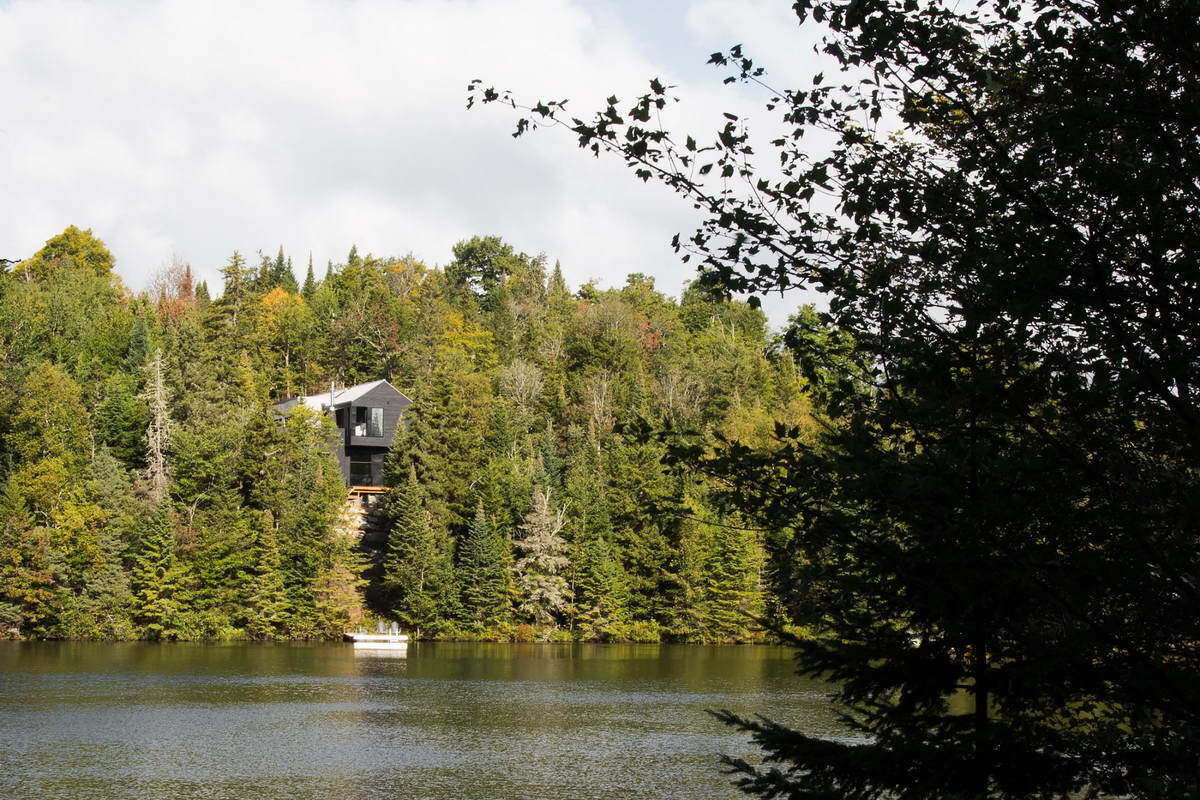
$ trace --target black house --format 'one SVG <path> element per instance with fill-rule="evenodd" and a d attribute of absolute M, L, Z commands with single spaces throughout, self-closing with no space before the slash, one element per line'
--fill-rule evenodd
<path fill-rule="evenodd" d="M 314 410 L 327 413 L 332 410 L 338 431 L 335 449 L 347 486 L 379 486 L 383 484 L 383 474 L 386 455 L 400 426 L 403 411 L 413 402 L 384 379 L 330 391 L 321 395 L 293 398 L 274 405 L 277 411 L 283 415 L 302 404 Z"/>

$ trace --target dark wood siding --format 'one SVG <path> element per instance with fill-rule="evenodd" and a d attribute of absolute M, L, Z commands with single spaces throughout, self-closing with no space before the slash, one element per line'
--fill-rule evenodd
<path fill-rule="evenodd" d="M 408 398 L 388 384 L 381 384 L 353 402 L 348 414 L 349 421 L 346 430 L 346 447 L 374 446 L 386 448 L 390 447 L 400 424 L 402 413 L 412 403 Z M 355 414 L 354 409 L 359 407 L 383 409 L 383 437 L 352 436 Z"/>

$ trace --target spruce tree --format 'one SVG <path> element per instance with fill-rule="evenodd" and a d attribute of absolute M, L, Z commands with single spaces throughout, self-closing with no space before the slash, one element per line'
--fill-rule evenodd
<path fill-rule="evenodd" d="M 316 283 L 314 274 L 312 256 L 310 251 L 309 260 L 305 277 L 301 291 L 301 295 L 306 301 L 311 302 L 316 292 Z"/>
<path fill-rule="evenodd" d="M 753 632 L 762 613 L 763 605 L 759 582 L 759 549 L 752 532 L 731 524 L 715 523 L 702 526 L 707 528 L 707 547 L 703 563 L 702 596 L 699 606 L 701 616 L 700 623 L 704 639 L 713 642 L 739 641 L 746 639 Z"/>
<path fill-rule="evenodd" d="M 551 508 L 549 494 L 540 487 L 534 490 L 532 510 L 526 515 L 521 529 L 524 535 L 513 544 L 521 554 L 513 566 L 519 600 L 518 610 L 536 624 L 543 626 L 556 626 L 559 619 L 569 611 L 572 594 L 565 575 L 570 564 L 567 544 L 560 535 L 564 525 L 564 510 Z"/>
<path fill-rule="evenodd" d="M 126 372 L 135 373 L 143 368 L 150 352 L 150 335 L 145 317 L 141 314 L 137 314 L 134 319 L 126 351 L 124 367 Z"/>
<path fill-rule="evenodd" d="M 180 612 L 179 595 L 181 587 L 181 575 L 176 553 L 175 530 L 169 506 L 166 502 L 156 504 L 143 513 L 137 532 L 138 539 L 130 585 L 134 594 L 134 620 L 148 639 L 173 639 L 178 633 L 176 626 Z"/>
<path fill-rule="evenodd" d="M 266 280 L 260 290 L 264 292 L 276 287 L 282 288 L 292 294 L 296 294 L 298 290 L 290 258 L 286 256 L 281 245 L 277 254 L 269 264 Z"/>
<path fill-rule="evenodd" d="M 256 639 L 275 639 L 285 635 L 288 629 L 291 609 L 283 579 L 282 557 L 278 542 L 273 515 L 266 513 L 262 515 L 253 547 L 253 571 L 246 586 L 247 634 Z"/>
<path fill-rule="evenodd" d="M 572 567 L 576 620 L 583 634 L 589 638 L 622 638 L 630 619 L 628 580 L 615 549 L 610 540 L 600 531 L 590 527 L 584 527 L 581 539 L 575 542 Z"/>
<path fill-rule="evenodd" d="M 612 522 L 607 496 L 606 480 L 601 462 L 600 444 L 594 434 L 585 434 L 577 426 L 568 432 L 570 447 L 566 482 L 572 515 L 570 522 L 572 557 L 571 580 L 575 598 L 576 622 L 587 638 L 620 637 L 629 621 L 630 586 L 617 549 L 613 542 Z"/>
<path fill-rule="evenodd" d="M 435 529 L 414 469 L 410 471 L 409 480 L 392 491 L 388 499 L 388 514 L 391 524 L 384 567 L 384 585 L 387 592 L 392 615 L 415 631 L 418 636 L 425 632 L 432 632 L 452 616 L 455 610 L 453 559 L 451 542 L 445 534 Z"/>
<path fill-rule="evenodd" d="M 478 630 L 489 628 L 501 623 L 509 614 L 509 574 L 505 556 L 506 543 L 484 513 L 480 503 L 459 550 L 458 580 L 461 587 L 463 621 Z"/>

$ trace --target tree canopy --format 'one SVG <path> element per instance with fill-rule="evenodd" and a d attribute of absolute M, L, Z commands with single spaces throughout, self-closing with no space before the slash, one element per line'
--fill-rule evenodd
<path fill-rule="evenodd" d="M 829 742 L 767 722 L 721 716 L 754 734 L 770 764 L 728 763 L 749 793 L 800 798 L 1113 796 L 1186 797 L 1200 791 L 1195 755 L 1200 721 L 1197 530 L 1197 382 L 1200 135 L 1200 14 L 1185 0 L 1129 5 L 1052 0 L 961 3 L 860 0 L 850 3 L 799 1 L 793 7 L 837 72 L 795 89 L 780 89 L 742 47 L 710 59 L 758 89 L 783 126 L 764 159 L 744 122 L 731 114 L 712 140 L 665 128 L 674 92 L 658 81 L 627 107 L 614 98 L 591 119 L 572 118 L 560 101 L 525 105 L 516 135 L 548 121 L 569 128 L 590 151 L 622 157 L 642 180 L 659 180 L 709 213 L 701 228 L 675 245 L 700 265 L 701 283 L 719 292 L 814 288 L 827 296 L 826 310 L 801 316 L 787 336 L 826 420 L 817 440 L 783 423 L 768 446 L 708 446 L 670 438 L 669 459 L 720 480 L 719 505 L 765 526 L 787 616 L 808 634 L 796 640 L 800 671 L 831 677 L 862 743 Z M 470 101 L 514 100 L 476 81 Z"/>
<path fill-rule="evenodd" d="M 351 252 L 320 281 L 308 268 L 303 287 L 294 282 L 293 259 L 280 250 L 253 266 L 236 251 L 222 268 L 224 289 L 213 297 L 185 263 L 163 269 L 146 293 L 134 294 L 86 264 L 63 256 L 43 279 L 15 271 L 0 279 L 0 632 L 22 638 L 283 639 L 334 637 L 367 618 L 401 622 L 416 635 L 494 639 L 759 641 L 766 633 L 756 620 L 737 611 L 767 606 L 761 539 L 751 530 L 730 550 L 717 548 L 713 525 L 723 517 L 698 486 L 687 493 L 704 518 L 659 520 L 652 504 L 671 493 L 658 444 L 636 442 L 617 429 L 640 418 L 685 420 L 705 437 L 723 430 L 749 438 L 768 436 L 772 418 L 792 407 L 802 382 L 758 311 L 726 299 L 679 303 L 636 274 L 623 285 L 572 292 L 557 266 L 520 254 L 498 237 L 474 237 L 455 246 L 445 269 L 412 259 Z M 332 451 L 332 420 L 300 409 L 282 417 L 271 403 L 292 395 L 385 378 L 414 399 L 388 460 L 389 492 L 364 536 Z"/>

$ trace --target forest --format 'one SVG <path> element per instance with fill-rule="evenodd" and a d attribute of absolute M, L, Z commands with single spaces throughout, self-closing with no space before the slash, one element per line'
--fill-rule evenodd
<path fill-rule="evenodd" d="M 487 235 L 458 243 L 444 267 L 430 267 L 413 258 L 349 254 L 344 262 L 296 270 L 288 254 L 229 257 L 219 294 L 179 262 L 161 269 L 146 292 L 131 293 L 114 273 L 114 258 L 96 234 L 71 226 L 0 276 L 0 631 L 9 638 L 200 640 L 270 640 L 338 637 L 353 626 L 391 620 L 420 636 L 505 640 L 738 642 L 762 640 L 764 621 L 780 613 L 762 533 L 710 500 L 711 482 L 664 466 L 665 442 L 630 432 L 638 426 L 689 432 L 692 441 L 767 442 L 779 422 L 809 430 L 816 424 L 804 379 L 783 336 L 772 334 L 761 311 L 691 286 L 675 301 L 642 275 L 630 275 L 621 288 L 567 287 L 560 268 Z M 271 406 L 282 398 L 385 377 L 414 401 L 387 460 L 386 546 L 366 548 L 345 521 L 346 488 L 330 448 L 331 420 L 303 408 L 281 417 Z"/>

